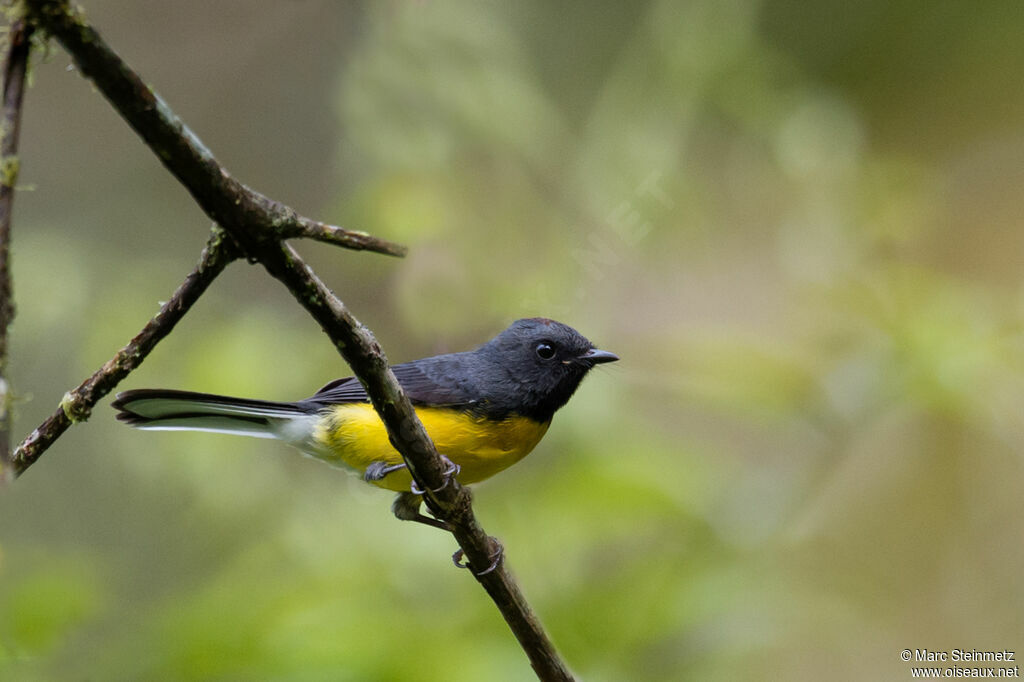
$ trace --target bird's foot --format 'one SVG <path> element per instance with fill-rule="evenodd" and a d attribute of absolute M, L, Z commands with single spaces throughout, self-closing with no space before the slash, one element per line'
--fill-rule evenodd
<path fill-rule="evenodd" d="M 431 492 L 437 493 L 447 487 L 451 482 L 461 471 L 461 467 L 443 454 L 439 454 L 446 468 L 442 475 L 444 479 L 444 483 L 439 487 L 435 489 L 431 489 Z M 417 485 L 414 479 L 409 486 L 414 495 L 423 495 L 424 491 Z"/>
<path fill-rule="evenodd" d="M 479 572 L 475 572 L 475 576 L 483 576 L 492 572 L 500 566 L 504 558 L 504 549 L 502 543 L 495 537 L 489 536 L 490 551 L 489 558 L 493 561 L 487 568 Z M 462 562 L 465 555 L 464 550 L 460 548 L 452 555 L 452 559 L 457 567 L 471 569 L 469 562 Z"/>

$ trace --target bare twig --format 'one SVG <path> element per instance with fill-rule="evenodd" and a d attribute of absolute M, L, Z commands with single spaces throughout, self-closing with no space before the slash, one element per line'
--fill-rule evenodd
<path fill-rule="evenodd" d="M 402 455 L 418 485 L 426 491 L 426 503 L 437 516 L 449 523 L 475 574 L 503 614 L 541 680 L 569 680 L 573 679 L 503 564 L 488 572 L 494 546 L 473 515 L 470 493 L 453 481 L 446 486 L 442 461 L 392 372 L 377 341 L 282 240 L 302 236 L 399 256 L 405 250 L 389 242 L 305 219 L 289 208 L 245 187 L 220 166 L 206 147 L 140 79 L 65 0 L 27 0 L 29 16 L 62 43 L 76 63 L 203 208 L 235 242 L 247 258 L 261 263 L 272 275 L 284 283 L 296 299 L 313 315 L 358 376 L 386 427 L 393 444 Z"/>
<path fill-rule="evenodd" d="M 0 483 L 13 477 L 10 446 L 11 404 L 9 384 L 6 379 L 8 360 L 8 329 L 15 313 L 9 265 L 12 209 L 19 164 L 17 153 L 23 98 L 33 28 L 20 18 L 15 20 L 9 28 L 4 45 L 5 49 L 2 71 L 2 108 L 0 112 Z"/>
<path fill-rule="evenodd" d="M 13 467 L 16 475 L 20 475 L 40 457 L 64 431 L 74 423 L 87 419 L 94 405 L 106 395 L 126 376 L 137 367 L 161 340 L 166 337 L 211 283 L 237 255 L 236 249 L 220 228 L 215 227 L 198 263 L 178 288 L 143 329 L 98 370 L 76 388 L 65 394 L 58 409 L 28 436 L 14 452 Z"/>
<path fill-rule="evenodd" d="M 360 248 L 359 244 L 365 244 L 364 248 L 389 255 L 403 256 L 407 253 L 405 247 L 378 239 L 364 232 L 349 230 L 309 219 L 298 215 L 293 223 L 281 229 L 281 238 L 291 238 L 300 237 L 337 245 L 352 249 Z M 371 249 L 370 245 L 377 247 Z"/>

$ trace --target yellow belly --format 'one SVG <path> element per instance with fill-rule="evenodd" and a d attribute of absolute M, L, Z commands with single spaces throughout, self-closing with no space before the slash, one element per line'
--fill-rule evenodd
<path fill-rule="evenodd" d="M 461 467 L 459 483 L 470 484 L 483 480 L 503 470 L 523 458 L 536 446 L 547 430 L 549 422 L 541 423 L 525 417 L 514 416 L 498 421 L 447 408 L 420 408 L 415 410 L 439 452 Z M 403 460 L 389 442 L 385 428 L 372 406 L 366 403 L 333 405 L 317 426 L 313 436 L 321 458 L 331 463 L 347 466 L 362 474 L 372 462 L 381 461 L 391 464 L 400 464 Z M 389 474 L 374 484 L 395 491 L 410 490 L 411 476 L 403 469 Z"/>

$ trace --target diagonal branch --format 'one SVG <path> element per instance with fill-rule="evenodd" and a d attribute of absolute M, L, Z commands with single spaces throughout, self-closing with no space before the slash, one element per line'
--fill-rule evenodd
<path fill-rule="evenodd" d="M 474 572 L 508 622 L 540 679 L 569 680 L 573 679 L 511 577 L 502 564 L 494 570 L 483 570 L 491 565 L 492 543 L 473 515 L 470 493 L 455 482 L 445 486 L 444 465 L 388 364 L 377 341 L 282 240 L 304 236 L 394 255 L 404 253 L 402 247 L 359 233 L 354 233 L 304 219 L 293 210 L 245 187 L 220 166 L 206 147 L 140 79 L 65 0 L 27 0 L 29 16 L 62 43 L 76 63 L 189 192 L 208 215 L 222 227 L 249 260 L 260 262 L 315 318 L 360 379 L 388 431 L 392 443 L 402 455 L 419 487 L 428 491 L 424 499 L 433 512 L 450 525 Z"/>
<path fill-rule="evenodd" d="M 6 53 L 4 57 L 2 71 L 2 110 L 0 114 L 0 483 L 13 477 L 10 448 L 11 402 L 9 385 L 6 379 L 8 360 L 8 329 L 15 313 L 9 265 L 12 209 L 19 164 L 17 153 L 23 99 L 33 27 L 20 18 L 10 25 L 5 42 Z"/>
<path fill-rule="evenodd" d="M 198 263 L 178 288 L 143 329 L 98 370 L 75 389 L 65 394 L 58 409 L 28 436 L 14 452 L 12 463 L 15 475 L 20 475 L 30 466 L 74 423 L 86 420 L 95 404 L 106 395 L 126 376 L 137 367 L 161 340 L 166 337 L 211 283 L 238 254 L 234 246 L 221 229 L 215 227 Z"/>

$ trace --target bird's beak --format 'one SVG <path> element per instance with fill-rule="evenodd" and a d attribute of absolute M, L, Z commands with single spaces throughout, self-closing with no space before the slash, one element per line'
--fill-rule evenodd
<path fill-rule="evenodd" d="M 597 349 L 590 349 L 579 358 L 592 364 L 598 364 L 618 361 L 619 357 L 613 353 Z"/>

